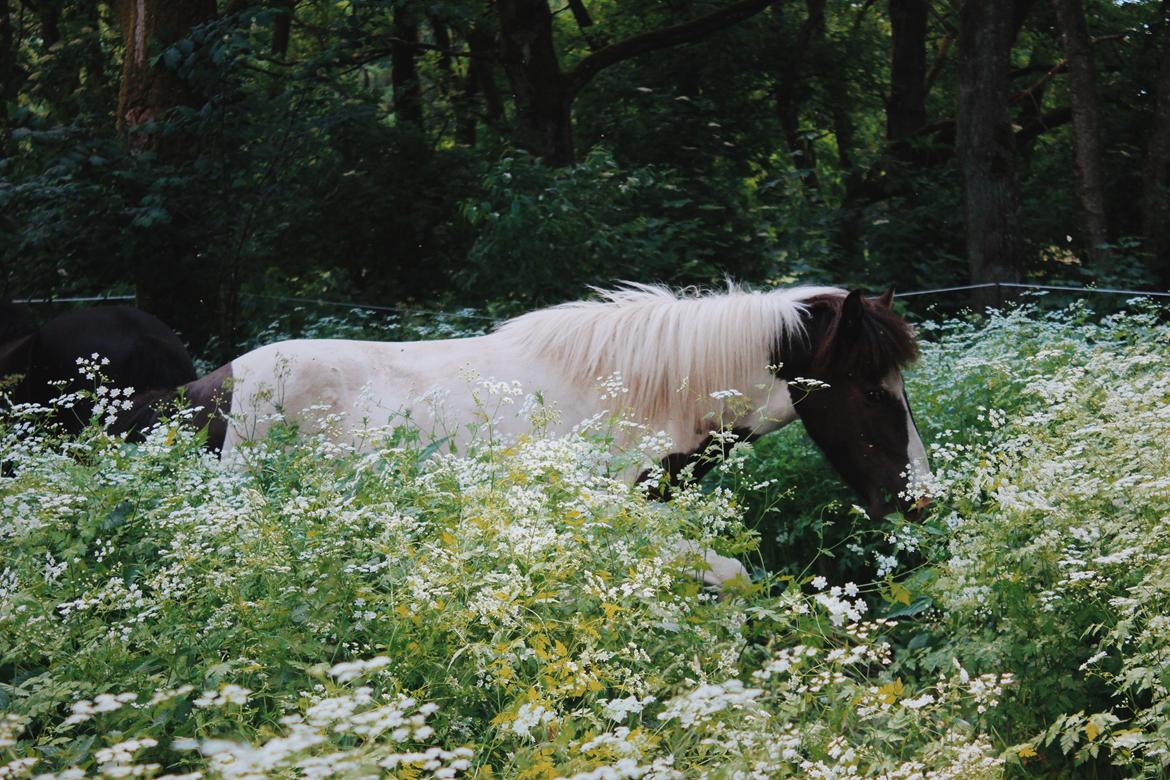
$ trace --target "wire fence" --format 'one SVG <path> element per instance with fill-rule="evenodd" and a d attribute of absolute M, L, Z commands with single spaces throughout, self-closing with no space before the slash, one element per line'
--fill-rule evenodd
<path fill-rule="evenodd" d="M 968 285 L 902 292 L 898 292 L 896 296 L 900 298 L 984 289 L 1009 290 L 1027 290 L 1071 292 L 1100 294 L 1123 295 L 1134 297 L 1149 297 L 1170 298 L 1170 292 L 1133 290 L 1115 288 L 1081 287 L 1058 285 L 1034 284 L 1003 282 L 990 282 Z"/>
<path fill-rule="evenodd" d="M 1085 295 L 1122 295 L 1132 297 L 1170 298 L 1170 292 L 1112 288 L 1002 282 L 990 282 L 976 284 L 897 292 L 897 298 L 907 298 L 963 292 L 985 289 L 995 289 L 998 293 L 997 298 L 1002 300 L 1005 291 L 1035 291 L 1073 293 Z M 431 309 L 420 309 L 394 305 L 374 304 L 288 296 L 243 293 L 242 297 L 324 307 L 335 307 L 350 310 L 365 310 L 426 317 L 447 317 L 488 322 L 497 322 L 499 318 L 466 311 L 443 311 Z M 99 296 L 46 297 L 18 299 L 12 303 L 25 304 L 94 303 L 136 301 L 136 295 L 103 295 Z"/>

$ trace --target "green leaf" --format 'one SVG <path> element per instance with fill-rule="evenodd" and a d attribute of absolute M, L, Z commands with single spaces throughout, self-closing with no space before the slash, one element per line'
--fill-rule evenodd
<path fill-rule="evenodd" d="M 451 436 L 445 436 L 430 443 L 417 454 L 417 462 L 423 462 L 427 460 L 447 442 L 451 439 Z"/>

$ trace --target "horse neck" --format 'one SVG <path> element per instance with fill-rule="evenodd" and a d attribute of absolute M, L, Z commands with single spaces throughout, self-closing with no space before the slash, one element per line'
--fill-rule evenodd
<path fill-rule="evenodd" d="M 740 439 L 753 439 L 782 427 L 795 420 L 796 414 L 786 384 L 762 367 L 756 375 L 740 377 L 727 383 L 728 387 L 713 392 L 720 397 L 696 397 L 695 414 L 684 416 L 661 414 L 654 416 L 639 415 L 635 409 L 632 416 L 646 427 L 627 433 L 630 445 L 646 432 L 665 432 L 670 435 L 674 452 L 690 452 L 702 447 L 713 433 L 719 431 L 734 431 Z M 684 388 L 680 392 L 691 392 L 690 388 Z"/>

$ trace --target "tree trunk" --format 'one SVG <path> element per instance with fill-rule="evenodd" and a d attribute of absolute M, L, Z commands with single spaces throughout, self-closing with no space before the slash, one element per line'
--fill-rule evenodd
<path fill-rule="evenodd" d="M 926 41 L 930 0 L 890 0 L 889 7 L 891 26 L 891 91 L 887 106 L 887 140 L 892 142 L 907 138 L 926 124 Z"/>
<path fill-rule="evenodd" d="M 124 55 L 117 116 L 118 129 L 127 139 L 132 149 L 150 148 L 164 158 L 176 154 L 180 159 L 187 156 L 189 145 L 183 140 L 169 141 L 159 134 L 147 138 L 134 131 L 148 122 L 161 119 L 163 114 L 176 107 L 194 105 L 194 96 L 185 82 L 172 70 L 152 64 L 154 57 L 149 49 L 153 45 L 165 47 L 185 37 L 195 27 L 212 19 L 216 12 L 215 0 L 185 0 L 181 3 L 164 0 L 119 0 L 116 6 L 123 42 Z"/>
<path fill-rule="evenodd" d="M 495 66 L 496 38 L 494 33 L 480 24 L 476 24 L 468 31 L 467 38 L 468 47 L 471 54 L 468 70 L 468 81 L 474 84 L 474 91 L 483 97 L 484 119 L 488 126 L 498 132 L 503 132 L 504 122 L 504 102 L 496 80 Z"/>
<path fill-rule="evenodd" d="M 0 0 L 0 158 L 6 157 L 9 140 L 8 106 L 15 101 L 19 92 L 16 63 L 16 37 L 13 27 L 9 0 Z M 14 4 L 19 0 L 11 0 Z"/>
<path fill-rule="evenodd" d="M 1160 64 L 1157 78 L 1153 125 L 1149 138 L 1143 169 L 1143 230 L 1150 267 L 1164 284 L 1170 283 L 1170 0 L 1162 0 L 1160 24 L 1157 28 L 1161 43 Z"/>
<path fill-rule="evenodd" d="M 811 46 L 825 34 L 825 0 L 806 0 L 807 16 L 801 25 L 791 46 L 785 46 L 775 89 L 776 108 L 789 153 L 800 172 L 801 180 L 809 191 L 819 191 L 819 181 L 816 171 L 815 149 L 811 141 L 800 132 L 800 110 L 806 96 L 803 90 L 802 71 Z M 778 7 L 774 14 L 778 22 L 782 16 Z"/>
<path fill-rule="evenodd" d="M 149 49 L 168 46 L 190 34 L 193 28 L 213 18 L 216 12 L 215 0 L 185 0 L 179 3 L 166 0 L 119 0 L 116 6 L 124 47 L 117 117 L 118 128 L 132 152 L 151 150 L 163 165 L 181 166 L 192 157 L 194 144 L 189 132 L 141 132 L 145 124 L 163 120 L 170 110 L 180 106 L 195 106 L 198 100 L 189 87 L 173 70 L 154 64 L 157 52 Z M 139 307 L 152 312 L 184 334 L 195 351 L 202 349 L 212 334 L 223 331 L 220 325 L 230 319 L 223 310 L 219 274 L 199 254 L 194 236 L 197 232 L 188 215 L 171 207 L 171 224 L 154 227 L 152 246 L 138 264 L 135 278 Z"/>
<path fill-rule="evenodd" d="M 286 0 L 277 8 L 277 12 L 273 20 L 273 29 L 271 47 L 272 54 L 278 58 L 284 58 L 287 54 L 291 39 L 291 29 L 297 0 Z"/>
<path fill-rule="evenodd" d="M 599 72 L 615 64 L 652 51 L 695 42 L 761 12 L 777 0 L 741 0 L 689 21 L 635 35 L 597 50 L 566 72 L 561 71 L 553 42 L 552 19 L 546 0 L 497 0 L 496 7 L 500 25 L 502 60 L 513 90 L 522 145 L 553 166 L 569 165 L 573 159 L 573 145 L 571 111 L 574 98 Z M 826 0 L 807 0 L 811 4 L 823 4 Z"/>
<path fill-rule="evenodd" d="M 546 0 L 497 0 L 502 40 L 501 50 L 505 70 L 512 88 L 517 111 L 521 146 L 553 166 L 564 166 L 573 162 L 573 145 L 571 115 L 572 94 L 560 68 L 552 37 L 552 18 Z"/>
<path fill-rule="evenodd" d="M 401 5 L 394 12 L 394 28 L 395 36 L 405 43 L 394 43 L 391 48 L 391 80 L 393 89 L 395 114 L 399 124 L 410 124 L 421 131 L 423 127 L 423 113 L 421 87 L 417 67 L 417 44 L 419 39 L 418 24 L 410 15 L 409 9 Z"/>
<path fill-rule="evenodd" d="M 1010 111 L 1009 70 L 1013 33 L 1011 0 L 968 0 L 963 6 L 960 18 L 959 49 L 959 99 L 956 143 L 963 174 L 966 245 L 971 283 L 1020 282 L 1023 273 L 1019 220 L 1020 201 L 1015 166 L 1015 142 Z M 999 304 L 998 290 L 979 290 L 974 297 L 977 305 Z"/>
<path fill-rule="evenodd" d="M 37 12 L 41 37 L 42 51 L 47 51 L 61 40 L 60 21 L 62 10 L 61 0 L 41 0 L 37 6 Z"/>
<path fill-rule="evenodd" d="M 1090 38 L 1087 27 L 1082 0 L 1053 0 L 1063 41 L 1068 69 L 1078 187 L 1082 211 L 1082 229 L 1090 260 L 1096 265 L 1107 259 L 1108 234 L 1105 201 L 1104 157 L 1101 143 L 1100 118 L 1100 107 Z"/>
<path fill-rule="evenodd" d="M 451 52 L 452 46 L 450 33 L 446 24 L 443 19 L 432 13 L 428 13 L 427 19 L 435 44 L 438 48 L 439 64 L 445 78 L 440 80 L 439 84 L 443 94 L 447 94 L 448 83 L 454 76 L 453 58 Z"/>

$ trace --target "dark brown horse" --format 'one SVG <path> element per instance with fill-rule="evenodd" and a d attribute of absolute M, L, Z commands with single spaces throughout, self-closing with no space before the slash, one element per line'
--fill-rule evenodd
<path fill-rule="evenodd" d="M 190 356 L 175 332 L 153 315 L 132 307 L 112 306 L 81 309 L 58 316 L 38 328 L 27 309 L 14 304 L 0 304 L 0 380 L 4 393 L 12 403 L 48 404 L 50 400 L 64 393 L 93 388 L 93 383 L 79 375 L 77 360 L 96 354 L 110 361 L 101 368 L 109 386 L 120 388 L 132 387 L 140 391 L 155 388 L 171 388 L 195 380 L 196 372 Z M 81 404 L 55 418 L 67 431 L 76 432 L 88 422 L 91 406 Z M 55 383 L 65 380 L 64 387 Z"/>

